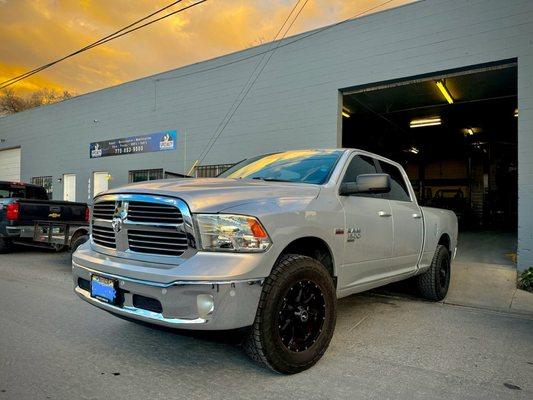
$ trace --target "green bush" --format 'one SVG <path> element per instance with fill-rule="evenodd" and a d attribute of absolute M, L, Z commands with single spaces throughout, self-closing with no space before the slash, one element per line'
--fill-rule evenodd
<path fill-rule="evenodd" d="M 522 272 L 519 278 L 519 286 L 521 289 L 533 292 L 533 267 L 530 268 Z"/>

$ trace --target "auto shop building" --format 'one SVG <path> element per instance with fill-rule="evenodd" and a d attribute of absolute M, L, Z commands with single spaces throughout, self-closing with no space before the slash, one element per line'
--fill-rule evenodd
<path fill-rule="evenodd" d="M 425 0 L 348 21 L 228 55 L 90 93 L 63 102 L 0 118 L 0 180 L 21 180 L 45 185 L 54 199 L 89 201 L 95 193 L 133 181 L 179 176 L 187 171 L 200 159 L 255 68 L 269 51 L 275 52 L 251 90 L 194 173 L 199 176 L 209 176 L 249 156 L 294 148 L 358 147 L 393 158 L 406 167 L 421 203 L 454 209 L 459 216 L 462 229 L 490 231 L 497 242 L 500 232 L 513 232 L 517 248 L 519 269 L 533 266 L 533 58 L 533 3 L 529 0 Z"/>

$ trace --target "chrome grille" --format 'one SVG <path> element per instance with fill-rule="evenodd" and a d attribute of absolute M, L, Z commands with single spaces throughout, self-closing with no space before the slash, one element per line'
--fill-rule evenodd
<path fill-rule="evenodd" d="M 93 217 L 94 219 L 98 218 L 99 219 L 112 220 L 115 209 L 116 202 L 114 201 L 102 201 L 104 202 L 95 203 L 93 207 Z"/>
<path fill-rule="evenodd" d="M 158 232 L 139 230 L 128 230 L 128 236 L 129 248 L 133 251 L 143 253 L 155 253 L 168 255 L 179 256 L 185 251 L 187 250 L 188 244 L 187 235 L 183 233 L 171 232 Z"/>
<path fill-rule="evenodd" d="M 140 202 L 129 202 L 128 209 L 128 219 L 131 221 L 155 223 L 167 223 L 180 224 L 184 221 L 181 212 L 176 207 L 169 205 Z"/>
<path fill-rule="evenodd" d="M 92 222 L 92 240 L 100 252 L 115 255 L 152 261 L 154 256 L 189 257 L 196 248 L 191 216 L 187 206 L 182 200 L 157 196 L 130 194 L 118 194 L 116 195 L 105 195 L 97 198 L 93 207 Z"/>
<path fill-rule="evenodd" d="M 96 226 L 93 224 L 92 232 L 93 240 L 96 243 L 103 246 L 115 249 L 116 245 L 115 234 L 112 228 L 101 226 Z"/>

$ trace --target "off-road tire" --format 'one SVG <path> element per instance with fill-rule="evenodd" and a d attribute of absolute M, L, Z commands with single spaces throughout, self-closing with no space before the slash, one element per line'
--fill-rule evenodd
<path fill-rule="evenodd" d="M 451 261 L 450 254 L 447 248 L 442 245 L 438 245 L 431 264 L 428 270 L 415 278 L 416 285 L 419 293 L 423 298 L 434 301 L 440 301 L 445 298 L 449 287 L 451 272 Z M 443 269 L 445 273 L 443 277 Z"/>
<path fill-rule="evenodd" d="M 73 253 L 75 252 L 77 248 L 87 241 L 89 240 L 89 235 L 85 234 L 84 234 L 74 238 L 74 239 L 71 243 L 70 248 L 70 252 Z"/>
<path fill-rule="evenodd" d="M 281 257 L 274 267 L 269 277 L 265 279 L 254 323 L 243 344 L 244 350 L 252 359 L 277 372 L 285 374 L 293 374 L 306 370 L 315 364 L 322 356 L 326 350 L 332 338 L 336 321 L 336 294 L 333 280 L 325 266 L 316 260 L 305 256 L 290 254 Z M 289 296 L 289 291 L 297 287 L 301 282 L 313 287 L 313 291 L 321 293 L 317 296 L 323 304 L 323 322 L 314 342 L 304 350 L 296 352 L 288 349 L 282 341 L 278 323 L 278 314 Z"/>
<path fill-rule="evenodd" d="M 68 247 L 64 245 L 56 244 L 51 244 L 49 247 L 51 250 L 57 253 L 60 253 L 65 251 Z"/>
<path fill-rule="evenodd" d="M 3 254 L 11 252 L 12 250 L 13 245 L 11 241 L 10 240 L 3 237 L 0 237 L 0 253 Z"/>

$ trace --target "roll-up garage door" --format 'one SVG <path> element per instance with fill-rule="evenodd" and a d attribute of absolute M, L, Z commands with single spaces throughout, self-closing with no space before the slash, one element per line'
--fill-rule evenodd
<path fill-rule="evenodd" d="M 0 181 L 20 181 L 21 165 L 21 148 L 14 148 L 16 149 L 0 150 Z"/>

